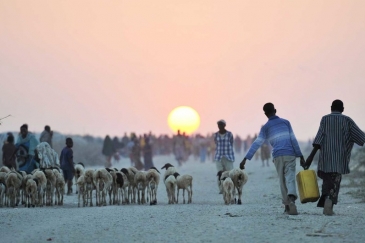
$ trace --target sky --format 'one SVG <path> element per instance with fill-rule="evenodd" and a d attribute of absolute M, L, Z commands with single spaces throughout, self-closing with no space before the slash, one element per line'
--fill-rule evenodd
<path fill-rule="evenodd" d="M 121 136 L 126 132 L 165 134 L 172 134 L 167 122 L 168 115 L 174 108 L 182 105 L 194 108 L 200 114 L 201 124 L 196 133 L 206 134 L 217 131 L 216 120 L 225 119 L 227 123 L 227 130 L 242 137 L 255 134 L 267 120 L 261 108 L 267 102 L 274 103 L 278 116 L 289 120 L 298 139 L 307 140 L 315 136 L 322 116 L 330 113 L 331 102 L 336 99 L 343 100 L 345 108 L 344 114 L 350 116 L 364 131 L 365 127 L 365 44 L 365 1 L 359 0 L 281 0 L 255 0 L 251 1 L 239 0 L 221 1 L 213 0 L 175 0 L 91 1 L 87 0 L 39 1 L 0 0 L 0 117 L 13 116 L 1 121 L 0 132 L 17 131 L 23 123 L 28 123 L 30 131 L 41 132 L 45 125 L 50 125 L 52 130 L 68 134 L 88 134 L 98 136 Z"/>

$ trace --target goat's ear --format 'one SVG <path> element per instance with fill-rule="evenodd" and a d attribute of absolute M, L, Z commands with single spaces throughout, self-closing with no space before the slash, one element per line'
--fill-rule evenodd
<path fill-rule="evenodd" d="M 154 167 L 151 167 L 151 169 L 155 169 L 158 173 L 160 173 L 158 169 Z"/>
<path fill-rule="evenodd" d="M 126 175 L 130 174 L 129 173 L 127 169 L 126 168 L 122 168 L 121 171 L 122 172 Z"/>
<path fill-rule="evenodd" d="M 166 168 L 166 164 L 161 168 L 162 169 Z"/>

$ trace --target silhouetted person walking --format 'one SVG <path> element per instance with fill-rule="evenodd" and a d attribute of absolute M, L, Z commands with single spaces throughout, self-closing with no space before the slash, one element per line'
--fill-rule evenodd
<path fill-rule="evenodd" d="M 217 123 L 219 131 L 215 133 L 214 134 L 214 141 L 216 145 L 214 160 L 218 172 L 221 171 L 228 171 L 233 169 L 233 163 L 235 159 L 234 155 L 233 140 L 234 142 L 233 134 L 225 129 L 226 125 L 226 124 L 225 120 L 219 120 Z M 218 189 L 219 187 L 219 182 L 218 184 Z M 221 191 L 218 193 L 222 193 Z"/>
<path fill-rule="evenodd" d="M 52 132 L 50 126 L 46 125 L 43 132 L 40 135 L 39 141 L 42 142 L 47 142 L 50 146 L 52 149 L 52 144 L 53 130 Z"/>
<path fill-rule="evenodd" d="M 60 157 L 60 163 L 62 171 L 63 171 L 64 179 L 67 185 L 67 195 L 71 195 L 72 191 L 72 182 L 74 175 L 75 171 L 73 159 L 73 149 L 72 151 L 73 144 L 73 140 L 70 138 L 66 138 L 66 146 L 62 151 Z"/>
<path fill-rule="evenodd" d="M 293 131 L 290 122 L 277 116 L 276 115 L 276 109 L 272 103 L 266 103 L 263 107 L 265 114 L 269 120 L 264 126 L 262 126 L 259 134 L 256 140 L 254 141 L 246 155 L 240 164 L 240 168 L 243 170 L 247 159 L 251 160 L 256 152 L 267 139 L 273 148 L 273 154 L 274 162 L 279 178 L 282 197 L 282 201 L 285 206 L 285 213 L 292 215 L 298 215 L 295 200 L 297 199 L 296 184 L 295 178 L 296 174 L 296 158 L 300 156 L 301 165 L 305 163 L 304 159 Z"/>
<path fill-rule="evenodd" d="M 3 165 L 8 167 L 10 169 L 12 168 L 17 169 L 16 162 L 16 147 L 14 144 L 14 137 L 11 135 L 7 137 L 7 139 L 2 148 L 3 157 L 2 158 Z"/>
<path fill-rule="evenodd" d="M 351 118 L 341 114 L 344 110 L 343 102 L 340 100 L 333 100 L 331 108 L 331 114 L 322 117 L 319 129 L 313 143 L 313 149 L 311 153 L 303 167 L 305 169 L 309 168 L 317 151 L 320 150 L 319 160 L 317 170 L 318 177 L 323 180 L 322 189 L 322 194 L 316 207 L 323 207 L 323 214 L 328 215 L 333 215 L 333 205 L 337 204 L 342 174 L 346 174 L 350 173 L 349 166 L 351 151 L 355 143 L 362 147 L 365 142 L 365 134 L 356 124 Z"/>

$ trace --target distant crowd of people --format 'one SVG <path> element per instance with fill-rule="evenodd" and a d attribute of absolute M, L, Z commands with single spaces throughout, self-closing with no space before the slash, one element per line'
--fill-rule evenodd
<path fill-rule="evenodd" d="M 189 136 L 185 133 L 178 130 L 176 135 L 171 136 L 165 135 L 156 136 L 151 132 L 147 134 L 139 135 L 131 133 L 129 137 L 126 133 L 120 139 L 117 137 L 111 138 L 108 134 L 104 139 L 102 152 L 106 157 L 106 167 L 112 166 L 112 159 L 119 161 L 121 157 L 129 157 L 132 165 L 139 169 L 143 169 L 147 170 L 153 166 L 153 157 L 157 155 L 168 155 L 173 154 L 179 166 L 186 162 L 191 157 L 202 163 L 209 161 L 214 162 L 214 158 L 216 149 L 216 145 L 214 137 L 214 133 L 204 136 L 200 134 Z M 235 153 L 240 154 L 248 149 L 254 141 L 257 135 L 251 137 L 249 134 L 246 139 L 242 139 L 238 134 L 234 138 L 234 147 Z M 269 166 L 268 162 L 271 156 L 271 148 L 268 143 L 261 148 L 261 157 L 264 167 L 264 161 L 267 161 L 267 166 Z M 256 157 L 259 159 L 260 155 Z"/>

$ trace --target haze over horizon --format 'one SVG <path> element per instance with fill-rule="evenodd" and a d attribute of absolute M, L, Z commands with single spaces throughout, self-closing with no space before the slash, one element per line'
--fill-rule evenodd
<path fill-rule="evenodd" d="M 32 1 L 0 0 L 0 79 L 2 91 L 0 102 L 0 118 L 10 114 L 14 116 L 1 121 L 0 132 L 17 131 L 23 123 L 28 123 L 30 131 L 41 132 L 46 124 L 54 130 L 67 134 L 88 134 L 98 136 L 122 136 L 125 132 L 171 134 L 167 121 L 168 114 L 176 107 L 185 105 L 193 108 L 200 114 L 201 124 L 197 132 L 204 135 L 217 130 L 216 120 L 223 119 L 227 120 L 227 129 L 244 138 L 249 134 L 254 135 L 267 120 L 262 110 L 264 103 L 273 101 L 280 117 L 290 120 L 297 138 L 305 141 L 315 136 L 322 116 L 330 113 L 331 102 L 335 99 L 343 100 L 345 107 L 344 114 L 350 116 L 361 128 L 365 130 L 364 98 L 365 78 L 365 1 L 293 1 L 289 0 L 243 1 L 174 0 L 98 1 L 77 0 L 53 1 L 38 0 Z"/>

